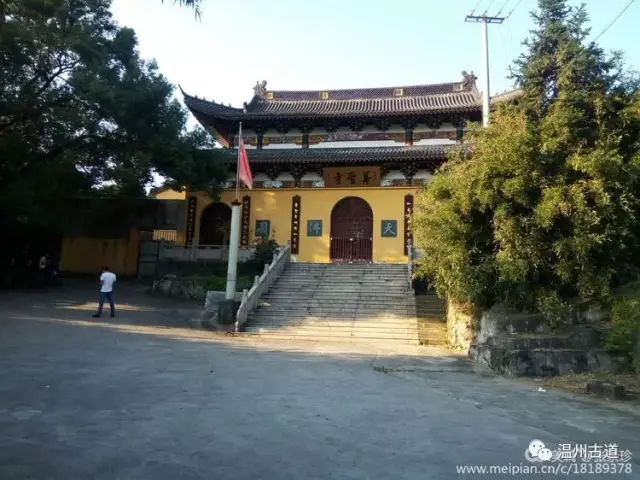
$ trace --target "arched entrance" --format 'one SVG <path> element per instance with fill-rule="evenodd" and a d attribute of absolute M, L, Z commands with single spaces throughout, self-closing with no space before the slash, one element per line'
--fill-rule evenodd
<path fill-rule="evenodd" d="M 226 204 L 217 202 L 209 205 L 204 209 L 201 215 L 200 224 L 199 245 L 225 245 L 228 243 L 231 218 L 231 208 Z"/>
<path fill-rule="evenodd" d="M 372 262 L 373 216 L 372 209 L 366 201 L 357 197 L 346 197 L 339 201 L 334 207 L 331 214 L 330 241 L 330 258 L 332 262 L 341 263 Z"/>

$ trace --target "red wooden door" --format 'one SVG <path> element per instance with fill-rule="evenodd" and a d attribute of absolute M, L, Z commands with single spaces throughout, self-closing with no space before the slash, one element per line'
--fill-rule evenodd
<path fill-rule="evenodd" d="M 341 200 L 334 206 L 331 216 L 330 249 L 330 258 L 332 262 L 352 263 L 357 262 L 372 262 L 373 213 L 367 202 L 357 197 L 348 197 Z"/>

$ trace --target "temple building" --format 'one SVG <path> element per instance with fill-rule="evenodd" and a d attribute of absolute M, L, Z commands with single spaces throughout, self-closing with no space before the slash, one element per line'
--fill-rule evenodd
<path fill-rule="evenodd" d="M 200 245 L 221 245 L 227 241 L 231 202 L 235 199 L 236 158 L 240 122 L 254 180 L 253 190 L 241 187 L 239 198 L 242 210 L 240 244 L 247 247 L 258 237 L 274 238 L 279 244 L 291 243 L 292 254 L 301 262 L 373 262 L 404 263 L 407 259 L 407 247 L 412 238 L 409 223 L 416 193 L 422 184 L 429 181 L 435 169 L 445 161 L 449 150 L 464 148 L 465 124 L 482 121 L 482 100 L 473 75 L 464 72 L 461 82 L 401 87 L 314 91 L 281 91 L 268 89 L 266 80 L 255 85 L 253 98 L 239 109 L 183 93 L 186 105 L 199 121 L 224 148 L 228 157 L 230 176 L 219 202 L 213 202 L 205 193 L 187 192 L 187 216 L 186 243 Z"/>

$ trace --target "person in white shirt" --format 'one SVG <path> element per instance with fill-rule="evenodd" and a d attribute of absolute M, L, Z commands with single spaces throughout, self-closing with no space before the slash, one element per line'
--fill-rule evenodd
<path fill-rule="evenodd" d="M 101 289 L 99 300 L 98 312 L 92 316 L 95 318 L 99 318 L 102 313 L 104 301 L 108 300 L 110 307 L 110 314 L 111 318 L 115 317 L 115 307 L 113 297 L 113 285 L 116 280 L 116 275 L 110 271 L 109 267 L 103 267 L 101 277 L 100 275 Z"/>

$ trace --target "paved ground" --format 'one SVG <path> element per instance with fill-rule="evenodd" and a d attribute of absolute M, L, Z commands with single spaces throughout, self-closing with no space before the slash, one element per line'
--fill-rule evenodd
<path fill-rule="evenodd" d="M 266 479 L 436 479 L 469 478 L 456 474 L 456 465 L 531 465 L 523 459 L 525 449 L 534 437 L 554 447 L 559 443 L 601 444 L 614 443 L 634 453 L 634 478 L 640 478 L 640 416 L 556 392 L 538 392 L 536 386 L 471 373 L 468 363 L 443 351 L 413 348 L 398 352 L 378 347 L 349 347 L 312 344 L 274 343 L 220 337 L 183 328 L 190 313 L 188 304 L 175 309 L 170 302 L 147 299 L 136 288 L 128 288 L 117 298 L 130 304 L 121 308 L 116 322 L 90 319 L 93 305 L 84 303 L 96 293 L 83 287 L 27 293 L 0 294 L 0 479 Z M 577 475 L 572 478 L 616 478 L 593 475 Z"/>

